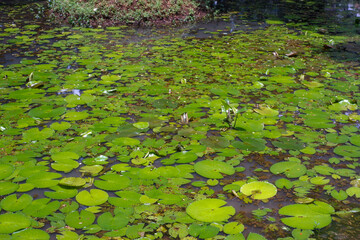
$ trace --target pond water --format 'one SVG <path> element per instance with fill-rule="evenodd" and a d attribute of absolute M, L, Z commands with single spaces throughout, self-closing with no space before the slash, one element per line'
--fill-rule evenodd
<path fill-rule="evenodd" d="M 41 3 L 0 5 L 0 95 L 0 239 L 264 239 L 358 239 L 360 183 L 359 165 L 360 149 L 360 121 L 359 1 L 217 1 L 218 14 L 214 19 L 172 28 L 132 28 L 121 26 L 102 28 L 83 28 L 58 25 L 42 16 L 46 9 Z"/>

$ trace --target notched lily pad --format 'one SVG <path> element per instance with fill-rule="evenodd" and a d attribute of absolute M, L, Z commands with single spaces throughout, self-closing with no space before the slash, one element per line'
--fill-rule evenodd
<path fill-rule="evenodd" d="M 31 224 L 31 223 L 30 219 L 22 214 L 18 213 L 7 213 L 0 215 L 0 233 L 3 234 L 9 234 L 22 229 L 29 227 Z"/>
<path fill-rule="evenodd" d="M 194 170 L 200 175 L 207 178 L 218 179 L 224 178 L 223 177 L 221 173 L 229 175 L 231 175 L 235 173 L 235 171 L 234 167 L 224 162 L 217 161 L 213 160 L 202 160 L 204 161 L 197 162 L 194 166 Z"/>
<path fill-rule="evenodd" d="M 248 196 L 250 196 L 250 194 L 253 199 L 260 199 L 258 200 L 266 199 L 270 198 L 276 195 L 277 191 L 277 188 L 272 184 L 267 182 L 259 181 L 255 181 L 243 185 L 240 189 L 240 191 L 244 194 Z"/>
<path fill-rule="evenodd" d="M 227 206 L 223 207 L 223 206 L 228 203 L 224 201 L 219 199 L 203 199 L 205 200 L 200 200 L 192 203 L 186 208 L 186 212 L 193 218 L 200 221 L 205 222 L 218 222 L 225 221 L 235 214 L 235 209 L 231 206 Z"/>
<path fill-rule="evenodd" d="M 305 174 L 307 170 L 305 166 L 298 162 L 292 161 L 283 161 L 285 162 L 280 162 L 276 163 L 270 167 L 270 171 L 275 174 L 278 174 L 283 173 L 289 178 L 296 178 L 301 176 Z"/>
<path fill-rule="evenodd" d="M 104 191 L 97 189 L 91 189 L 90 192 L 85 190 L 82 191 L 76 195 L 76 200 L 81 204 L 88 206 L 93 206 L 100 205 L 104 203 L 108 200 L 108 193 L 107 193 Z"/>
<path fill-rule="evenodd" d="M 309 230 L 317 228 L 322 228 L 330 224 L 332 220 L 331 214 L 335 212 L 334 208 L 330 205 L 326 203 L 320 201 L 316 201 L 312 204 L 297 204 L 289 205 L 284 207 L 279 210 L 279 214 L 291 216 L 291 217 L 282 218 L 281 221 L 285 224 L 289 226 L 294 228 L 305 229 L 309 229 Z"/>

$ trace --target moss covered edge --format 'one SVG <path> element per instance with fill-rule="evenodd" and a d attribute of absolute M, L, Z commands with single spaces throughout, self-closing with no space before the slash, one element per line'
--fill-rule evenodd
<path fill-rule="evenodd" d="M 57 22 L 64 22 L 76 26 L 111 26 L 124 24 L 131 25 L 171 25 L 194 21 L 206 17 L 210 11 L 208 6 L 210 1 L 198 0 L 117 0 L 48 0 L 50 14 Z"/>

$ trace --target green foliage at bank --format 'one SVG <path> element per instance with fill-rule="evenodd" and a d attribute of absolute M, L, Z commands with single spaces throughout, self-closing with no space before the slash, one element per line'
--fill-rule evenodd
<path fill-rule="evenodd" d="M 158 24 L 172 24 L 192 21 L 204 15 L 197 0 L 150 0 L 152 1 L 140 0 L 136 1 L 130 0 L 91 0 L 87 1 L 75 0 L 49 0 L 50 14 L 59 21 L 67 22 L 73 25 L 90 26 L 104 25 L 106 26 L 119 24 L 120 23 L 141 25 Z"/>
<path fill-rule="evenodd" d="M 6 23 L 0 29 L 0 47 L 2 55 L 10 52 L 15 62 L 7 62 L 0 67 L 0 238 L 5 239 L 82 239 L 86 240 L 103 239 L 173 239 L 256 240 L 273 239 L 292 240 L 321 239 L 318 235 L 321 230 L 332 227 L 345 219 L 359 219 L 360 178 L 359 173 L 360 141 L 360 93 L 360 68 L 357 62 L 340 62 L 324 50 L 324 45 L 335 48 L 337 43 L 350 40 L 344 37 L 334 37 L 309 31 L 293 30 L 275 21 L 251 31 L 218 31 L 209 33 L 210 38 L 181 37 L 184 32 L 175 29 L 168 35 L 161 33 L 139 37 L 132 29 L 121 27 L 93 28 L 79 28 L 43 26 L 33 22 Z"/>

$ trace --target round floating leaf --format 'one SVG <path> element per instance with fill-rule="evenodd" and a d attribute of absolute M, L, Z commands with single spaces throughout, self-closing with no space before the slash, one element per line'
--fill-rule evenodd
<path fill-rule="evenodd" d="M 88 206 L 93 206 L 100 205 L 106 202 L 108 198 L 108 194 L 104 191 L 96 189 L 91 189 L 90 192 L 89 192 L 85 190 L 82 191 L 76 195 L 76 200 L 81 204 Z"/>
<path fill-rule="evenodd" d="M 90 114 L 85 111 L 81 111 L 83 112 L 69 112 L 62 116 L 67 120 L 70 121 L 76 121 L 86 119 L 89 115 Z"/>
<path fill-rule="evenodd" d="M 275 117 L 279 115 L 279 111 L 272 109 L 268 107 L 265 107 L 261 106 L 260 109 L 255 109 L 254 111 L 264 116 L 269 117 Z"/>
<path fill-rule="evenodd" d="M 223 177 L 221 173 L 229 175 L 231 175 L 235 173 L 235 171 L 234 167 L 224 162 L 217 161 L 213 160 L 202 160 L 204 161 L 197 162 L 194 166 L 194 170 L 200 175 L 207 178 L 218 179 L 224 178 Z"/>
<path fill-rule="evenodd" d="M 48 240 L 50 239 L 50 235 L 46 232 L 42 230 L 38 229 L 27 229 L 27 230 L 15 233 L 12 236 L 12 240 L 25 240 L 23 239 L 30 240 Z"/>
<path fill-rule="evenodd" d="M 120 137 L 115 139 L 111 142 L 115 145 L 120 146 L 135 146 L 140 144 L 140 141 L 137 139 L 126 137 Z"/>
<path fill-rule="evenodd" d="M 99 188 L 104 190 L 113 191 L 124 189 L 130 185 L 130 179 L 127 177 L 116 174 L 107 174 L 100 177 L 101 180 L 95 180 L 94 185 Z"/>
<path fill-rule="evenodd" d="M 330 133 L 326 135 L 326 140 L 333 143 L 346 143 L 348 140 L 349 139 L 348 136 L 344 135 L 339 135 L 336 133 Z"/>
<path fill-rule="evenodd" d="M 10 194 L 16 191 L 19 187 L 19 185 L 15 183 L 9 182 L 0 182 L 0 196 L 2 196 Z"/>
<path fill-rule="evenodd" d="M 340 190 L 339 192 L 335 190 L 332 190 L 331 192 L 331 196 L 336 199 L 340 201 L 342 201 L 346 199 L 347 199 L 348 195 L 344 190 Z"/>
<path fill-rule="evenodd" d="M 281 137 L 276 140 L 277 141 L 272 141 L 272 144 L 276 147 L 281 148 L 285 150 L 300 150 L 304 148 L 304 143 L 299 141 L 299 140 L 286 137 Z"/>
<path fill-rule="evenodd" d="M 60 186 L 56 186 L 49 188 L 54 191 L 48 191 L 44 192 L 44 195 L 47 197 L 54 199 L 68 199 L 72 198 L 76 196 L 78 192 L 76 189 L 70 189 L 64 188 Z"/>
<path fill-rule="evenodd" d="M 60 202 L 56 201 L 52 201 L 51 203 L 49 198 L 41 198 L 33 201 L 22 211 L 29 216 L 43 218 L 51 214 L 57 210 L 58 210 L 60 206 Z"/>
<path fill-rule="evenodd" d="M 270 171 L 275 174 L 278 174 L 283 173 L 289 178 L 296 178 L 301 176 L 305 174 L 307 170 L 305 166 L 298 162 L 292 161 L 285 161 L 283 162 L 278 162 L 271 166 Z"/>
<path fill-rule="evenodd" d="M 29 227 L 31 224 L 31 222 L 29 218 L 19 213 L 6 213 L 1 215 L 0 216 L 0 233 L 3 234 L 9 234 L 22 229 Z"/>
<path fill-rule="evenodd" d="M 350 141 L 351 143 L 357 146 L 360 146 L 360 135 L 356 134 L 358 135 L 355 135 L 351 136 Z"/>
<path fill-rule="evenodd" d="M 293 184 L 290 180 L 283 178 L 276 180 L 275 184 L 278 188 L 282 188 L 281 189 L 285 187 L 287 189 L 289 189 L 293 187 Z"/>
<path fill-rule="evenodd" d="M 352 197 L 353 196 L 357 197 L 355 198 L 360 198 L 360 187 L 351 187 L 347 189 L 346 192 L 348 195 Z"/>
<path fill-rule="evenodd" d="M 242 150 L 253 151 L 263 151 L 266 147 L 266 140 L 258 138 L 244 138 L 246 137 L 240 139 L 243 141 L 233 141 L 232 144 L 234 147 Z"/>
<path fill-rule="evenodd" d="M 212 136 L 208 137 L 200 140 L 201 141 L 199 142 L 207 147 L 214 148 L 214 149 L 221 148 L 225 148 L 229 146 L 230 144 L 229 140 L 224 137 Z"/>
<path fill-rule="evenodd" d="M 23 140 L 27 142 L 32 141 L 37 141 L 46 139 L 50 137 L 54 134 L 54 130 L 50 128 L 45 128 L 40 131 L 38 128 L 32 128 L 28 130 L 27 129 L 24 133 L 23 131 Z"/>
<path fill-rule="evenodd" d="M 58 184 L 59 180 L 54 180 L 54 179 L 62 177 L 62 175 L 58 173 L 50 172 L 43 172 L 40 174 L 32 175 L 27 179 L 27 183 L 30 183 L 34 185 L 35 187 L 40 188 L 48 188 L 54 186 Z"/>
<path fill-rule="evenodd" d="M 243 185 L 240 189 L 240 191 L 244 194 L 248 196 L 250 196 L 250 194 L 253 199 L 265 199 L 270 198 L 276 195 L 277 191 L 277 189 L 273 184 L 266 182 L 259 181 L 255 181 Z"/>
<path fill-rule="evenodd" d="M 249 233 L 248 238 L 247 236 L 247 240 L 267 240 L 266 238 L 259 234 L 255 233 L 251 233 L 253 232 Z"/>
<path fill-rule="evenodd" d="M 310 179 L 310 181 L 312 184 L 319 185 L 324 185 L 330 182 L 330 180 L 325 178 L 326 177 L 319 176 L 318 177 L 314 177 Z"/>
<path fill-rule="evenodd" d="M 78 177 L 67 177 L 69 178 L 64 178 L 60 180 L 59 185 L 70 187 L 81 187 L 86 184 L 86 180 L 82 178 Z"/>
<path fill-rule="evenodd" d="M 7 164 L 0 164 L 0 180 L 4 179 L 8 177 L 12 174 L 15 169 L 15 167 L 11 165 Z"/>
<path fill-rule="evenodd" d="M 207 222 L 218 222 L 225 221 L 235 214 L 235 209 L 231 206 L 226 206 L 224 207 L 222 206 L 228 203 L 224 201 L 219 199 L 205 199 L 203 200 L 196 201 L 192 203 L 186 208 L 186 212 L 193 218 L 200 221 Z"/>
<path fill-rule="evenodd" d="M 58 131 L 63 131 L 71 127 L 71 124 L 67 122 L 63 122 L 59 123 L 57 122 L 55 122 L 51 124 L 50 127 L 51 128 Z"/>
<path fill-rule="evenodd" d="M 29 205 L 33 199 L 30 195 L 26 194 L 22 194 L 18 199 L 15 193 L 4 198 L 0 203 L 1 208 L 7 211 L 14 212 L 19 211 L 23 209 Z"/>
<path fill-rule="evenodd" d="M 95 218 L 96 218 L 94 214 L 88 211 L 84 210 L 83 209 L 80 213 L 77 211 L 72 212 L 67 215 L 66 214 L 65 221 L 68 226 L 78 229 L 81 229 L 92 224 L 95 220 Z"/>
<path fill-rule="evenodd" d="M 50 118 L 54 118 L 61 115 L 65 113 L 66 109 L 65 107 L 53 108 L 53 106 L 46 105 L 31 109 L 28 114 L 29 114 L 30 117 L 43 119 Z"/>
<path fill-rule="evenodd" d="M 198 157 L 195 153 L 191 152 L 181 151 L 183 152 L 177 152 L 170 156 L 170 159 L 174 159 L 177 163 L 189 163 L 195 161 Z"/>
<path fill-rule="evenodd" d="M 133 126 L 139 129 L 145 129 L 149 128 L 150 124 L 149 126 L 149 122 L 136 122 L 138 123 L 134 123 Z"/>
<path fill-rule="evenodd" d="M 229 234 L 236 234 L 241 233 L 244 229 L 244 225 L 240 223 L 236 222 L 230 222 L 226 224 L 225 223 L 223 230 L 224 233 Z"/>
<path fill-rule="evenodd" d="M 106 212 L 99 216 L 97 220 L 99 226 L 104 230 L 111 231 L 120 229 L 126 226 L 129 222 L 129 217 L 123 213 L 119 213 L 114 216 L 109 212 Z"/>
<path fill-rule="evenodd" d="M 314 204 L 297 204 L 289 205 L 284 207 L 279 210 L 279 214 L 291 216 L 291 217 L 282 218 L 281 221 L 285 224 L 289 226 L 294 228 L 305 229 L 309 229 L 309 230 L 317 228 L 322 228 L 330 224 L 332 220 L 331 214 L 335 212 L 334 208 L 330 205 L 326 203 L 318 201 L 315 201 Z"/>
<path fill-rule="evenodd" d="M 195 224 L 191 224 L 189 227 L 189 234 L 192 236 L 197 237 L 200 239 L 210 239 L 214 237 L 218 234 L 220 230 L 219 227 L 214 226 L 210 225 L 203 225 Z"/>
<path fill-rule="evenodd" d="M 343 146 L 338 146 L 333 150 L 334 152 L 335 153 L 342 156 L 351 157 L 360 157 L 360 147 L 347 145 L 341 145 Z"/>

